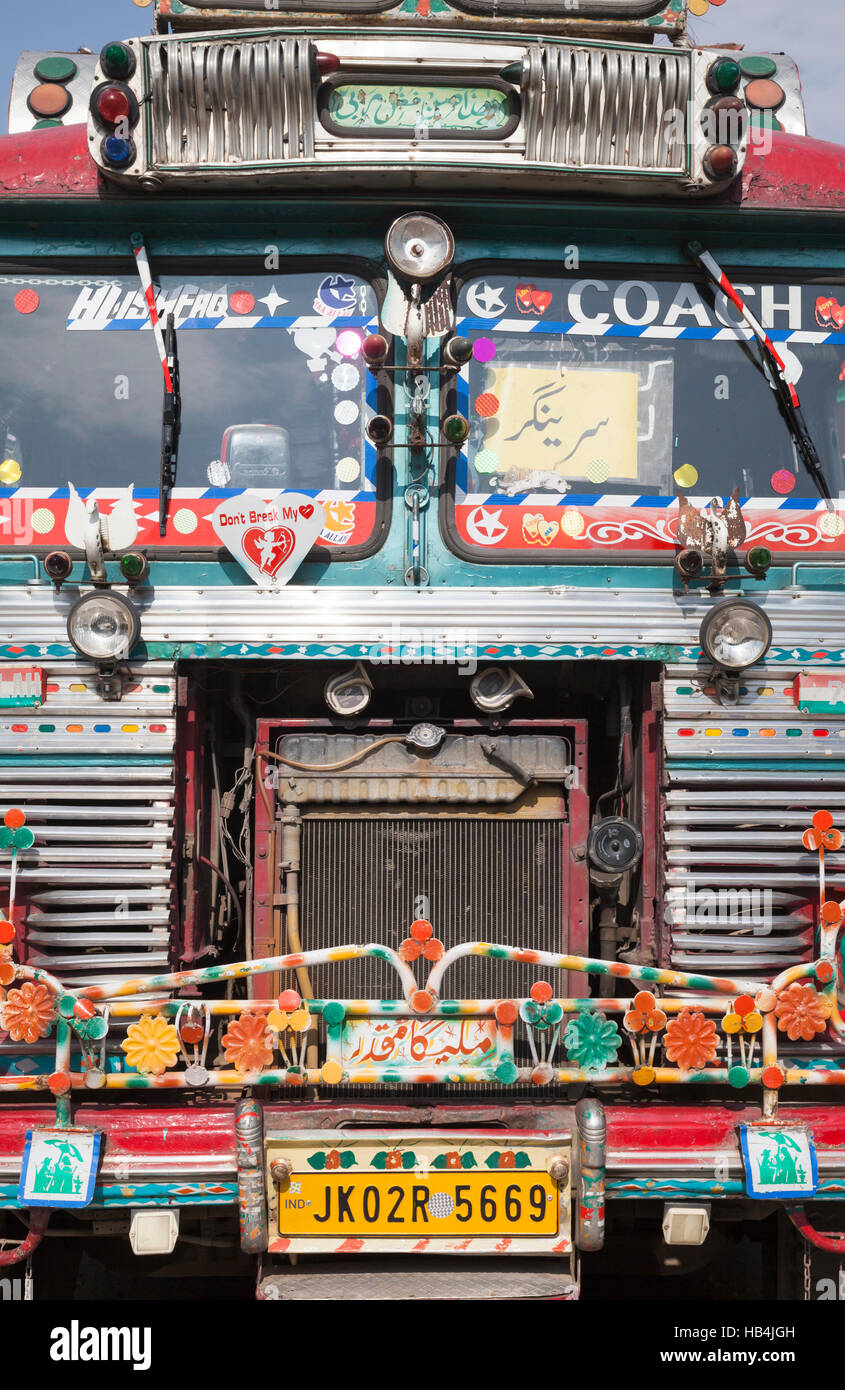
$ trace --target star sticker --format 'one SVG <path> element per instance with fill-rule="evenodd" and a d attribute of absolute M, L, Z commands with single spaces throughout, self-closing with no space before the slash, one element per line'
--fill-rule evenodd
<path fill-rule="evenodd" d="M 501 508 L 495 511 L 489 511 L 480 505 L 470 513 L 467 519 L 467 530 L 471 539 L 482 545 L 494 545 L 507 533 L 507 528 L 501 521 Z"/>
<path fill-rule="evenodd" d="M 503 296 L 504 286 L 492 287 L 484 280 L 480 286 L 471 286 L 467 293 L 467 304 L 471 311 L 484 317 L 493 317 L 503 312 L 505 308 L 505 303 Z"/>
<path fill-rule="evenodd" d="M 275 316 L 276 310 L 281 306 L 288 303 L 288 300 L 279 296 L 276 289 L 275 285 L 273 285 L 268 295 L 258 300 L 258 302 L 266 304 L 268 308 L 268 312 L 270 316 Z"/>

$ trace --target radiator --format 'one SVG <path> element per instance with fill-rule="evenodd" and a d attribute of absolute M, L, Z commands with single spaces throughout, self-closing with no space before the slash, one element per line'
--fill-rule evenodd
<path fill-rule="evenodd" d="M 837 823 L 845 823 L 845 771 L 835 765 L 845 759 L 845 720 L 832 716 L 804 715 L 797 710 L 791 690 L 798 671 L 758 667 L 741 678 L 739 705 L 720 707 L 695 667 L 669 667 L 665 679 L 664 873 L 670 963 L 679 969 L 749 977 L 772 977 L 787 967 L 813 958 L 819 887 L 817 856 L 804 850 L 800 838 L 816 809 L 830 808 Z M 845 888 L 845 854 L 826 855 L 827 884 L 837 897 Z"/>
<path fill-rule="evenodd" d="M 559 819 L 487 818 L 371 818 L 345 816 L 303 821 L 301 893 L 303 942 L 309 948 L 366 940 L 396 946 L 407 933 L 418 896 L 427 898 L 427 914 L 447 948 L 464 941 L 480 940 L 554 951 L 566 950 L 563 854 L 567 825 Z M 493 998 L 526 993 L 539 974 L 538 968 L 474 956 L 459 961 L 447 972 L 443 991 L 450 997 Z M 311 972 L 317 997 L 396 998 L 398 981 L 392 968 L 375 959 L 318 967 Z M 426 962 L 417 962 L 417 978 L 422 984 Z"/>
<path fill-rule="evenodd" d="M 33 849 L 19 854 L 17 902 L 25 910 L 21 944 L 26 962 L 54 973 L 65 985 L 73 987 L 166 970 L 170 962 L 172 901 L 174 795 L 175 678 L 169 662 L 133 666 L 121 702 L 102 702 L 96 691 L 96 672 L 89 666 L 44 666 L 45 702 L 37 709 L 0 710 L 0 816 L 11 806 L 21 806 L 36 837 Z M 7 892 L 10 875 L 9 856 L 0 855 L 0 881 Z"/>

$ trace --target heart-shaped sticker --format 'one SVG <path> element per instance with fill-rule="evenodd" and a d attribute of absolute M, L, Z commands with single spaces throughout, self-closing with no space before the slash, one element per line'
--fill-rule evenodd
<path fill-rule="evenodd" d="M 531 293 L 531 305 L 538 314 L 542 314 L 549 306 L 552 300 L 552 292 L 545 290 L 538 290 L 534 288 Z"/>
<path fill-rule="evenodd" d="M 210 519 L 216 535 L 256 583 L 263 587 L 277 587 L 288 582 L 317 539 L 325 525 L 325 509 L 306 495 L 284 491 L 268 494 L 246 491 L 222 502 Z"/>
<path fill-rule="evenodd" d="M 519 310 L 524 313 L 531 313 L 532 295 L 536 288 L 535 284 L 528 284 L 522 283 L 516 286 L 515 296 L 516 304 Z"/>

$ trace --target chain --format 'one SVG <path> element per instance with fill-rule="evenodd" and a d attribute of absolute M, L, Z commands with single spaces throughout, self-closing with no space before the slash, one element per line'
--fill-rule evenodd
<path fill-rule="evenodd" d="M 808 1302 L 812 1300 L 811 1279 L 811 1255 L 809 1243 L 804 1242 L 803 1255 L 803 1301 Z"/>
<path fill-rule="evenodd" d="M 32 1270 L 32 1256 L 30 1255 L 27 1260 L 26 1265 L 24 1285 L 24 1301 L 34 1301 L 34 1288 Z"/>

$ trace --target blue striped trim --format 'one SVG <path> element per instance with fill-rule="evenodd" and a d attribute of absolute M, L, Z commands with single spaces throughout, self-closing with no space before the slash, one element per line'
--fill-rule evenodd
<path fill-rule="evenodd" d="M 457 328 L 464 332 L 476 330 L 485 333 L 503 332 L 517 334 L 539 332 L 569 335 L 576 329 L 581 330 L 575 336 L 618 337 L 628 338 L 647 337 L 672 341 L 691 340 L 713 340 L 717 338 L 729 341 L 728 334 L 735 335 L 735 341 L 747 341 L 747 333 L 724 325 L 708 328 L 699 325 L 683 327 L 671 327 L 654 323 L 642 325 L 603 324 L 589 325 L 581 321 L 527 320 L 515 327 L 513 319 L 502 322 L 467 317 L 457 320 Z M 819 341 L 805 346 L 822 346 L 828 343 L 845 344 L 845 331 L 823 334 L 821 330 L 774 330 L 768 330 L 768 337 L 775 342 L 789 343 L 794 340 L 800 346 L 806 332 L 819 333 Z"/>

